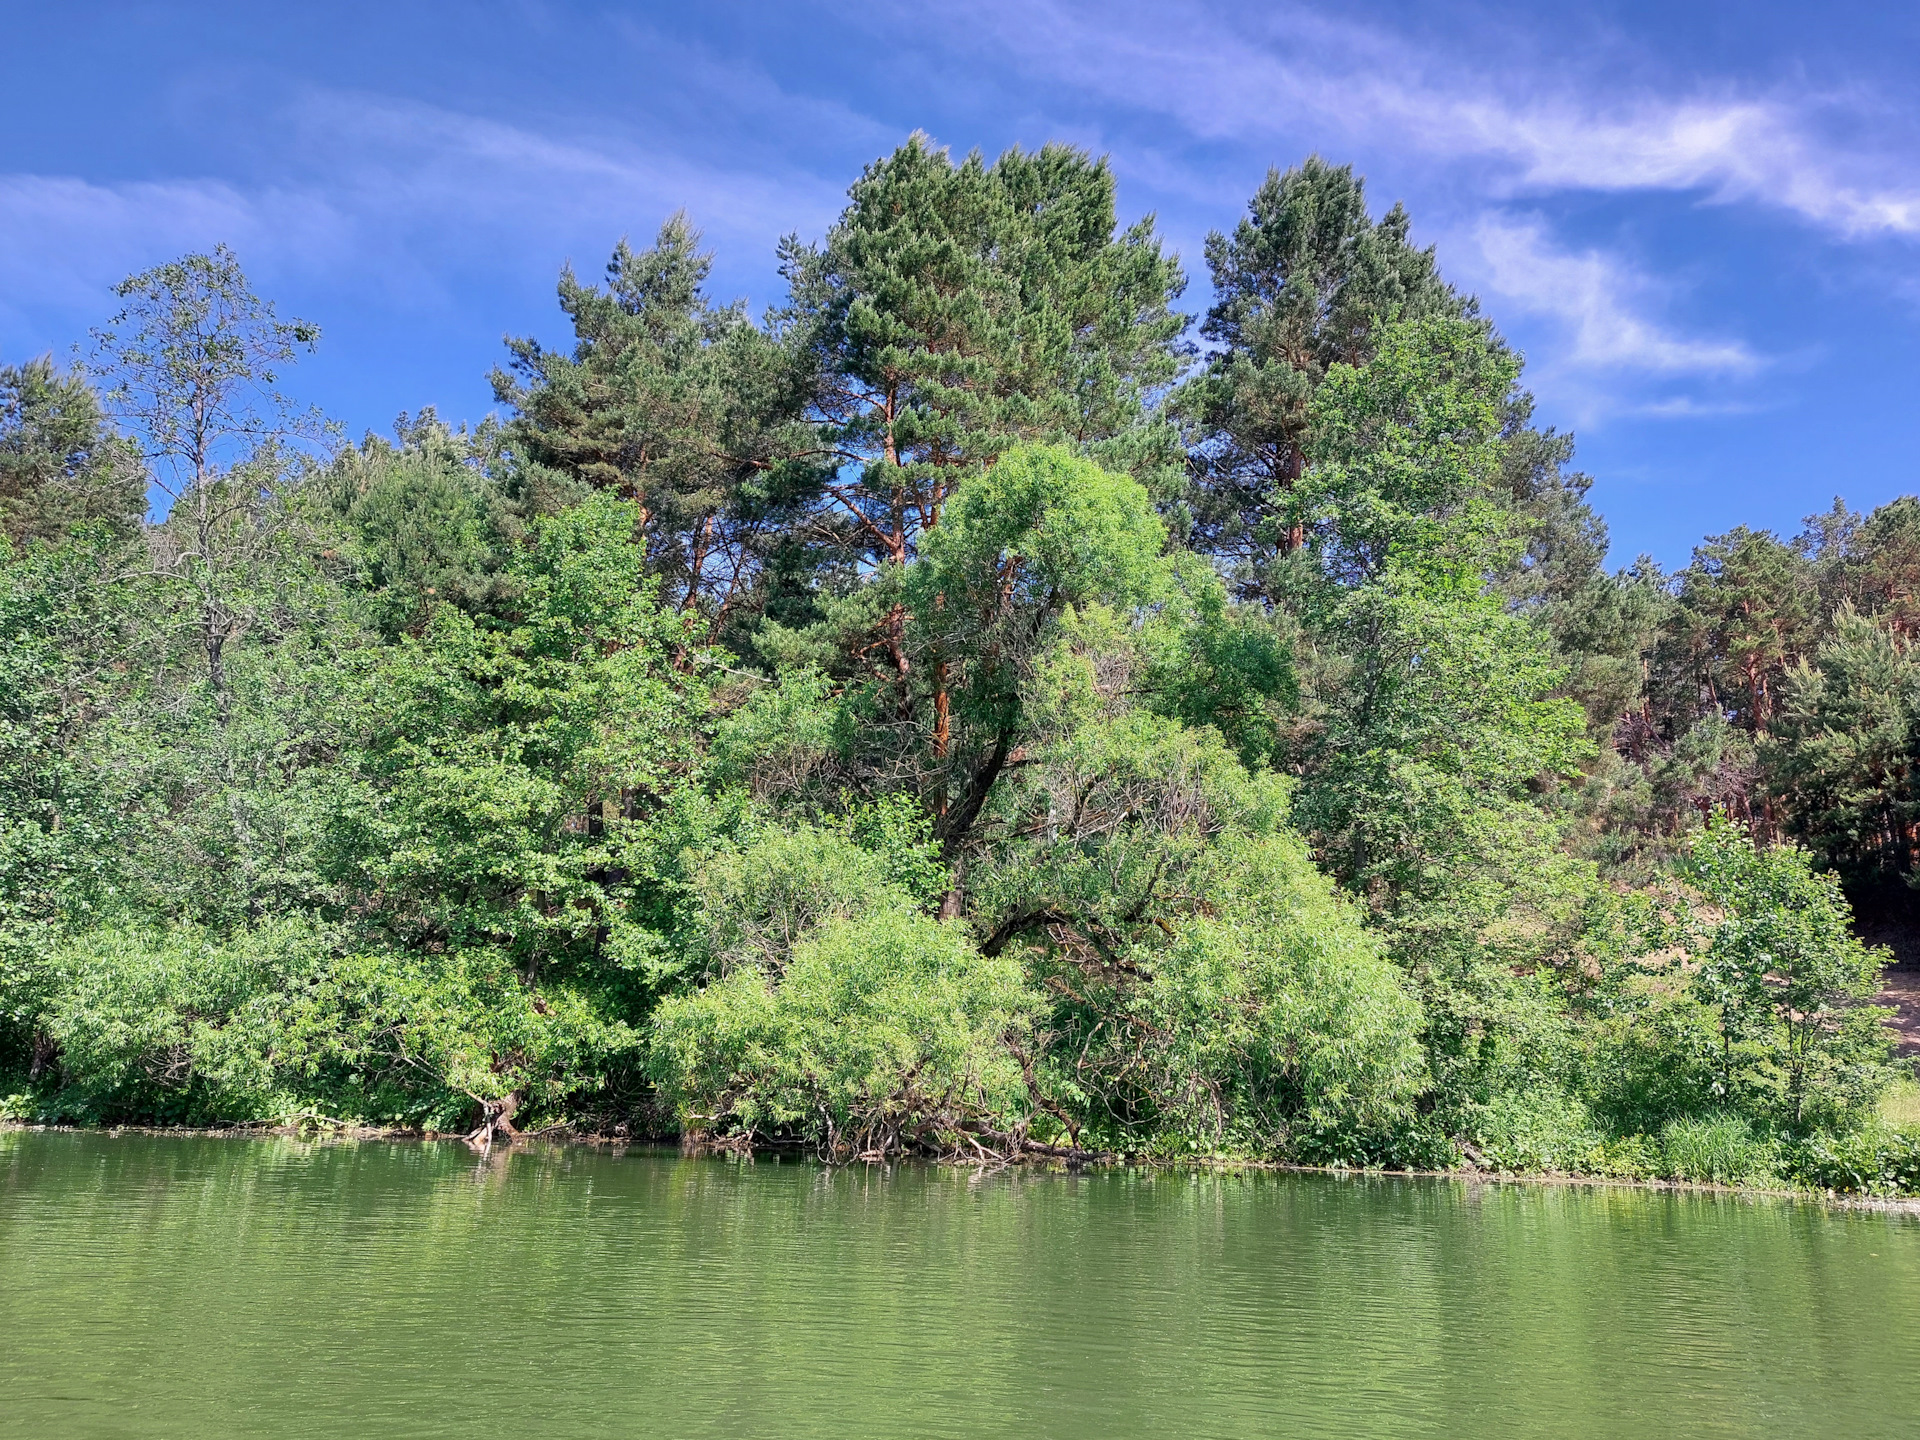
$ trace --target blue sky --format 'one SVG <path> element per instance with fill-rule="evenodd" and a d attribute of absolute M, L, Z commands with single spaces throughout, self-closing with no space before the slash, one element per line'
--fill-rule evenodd
<path fill-rule="evenodd" d="M 1316 151 L 1364 172 L 1376 212 L 1402 199 L 1451 280 L 1474 292 L 1527 360 L 1541 420 L 1575 432 L 1620 564 L 1642 551 L 1681 564 L 1699 536 L 1744 522 L 1789 532 L 1839 494 L 1863 509 L 1920 485 L 1920 7 L 1896 4 L 1419 4 L 864 3 L 108 5 L 0 0 L 0 360 L 67 348 L 109 312 L 114 280 L 172 255 L 226 241 L 281 310 L 320 322 L 325 339 L 286 386 L 359 432 L 429 403 L 453 420 L 483 416 L 505 333 L 567 339 L 552 287 L 563 260 L 594 275 L 621 234 L 645 241 L 669 211 L 685 206 L 716 249 L 715 290 L 763 306 L 781 298 L 772 252 L 781 233 L 821 234 L 861 166 L 919 128 L 958 152 L 1066 140 L 1112 157 L 1125 220 L 1151 211 L 1192 276 L 1186 307 L 1205 308 L 1204 234 L 1231 225 L 1265 172 Z"/>

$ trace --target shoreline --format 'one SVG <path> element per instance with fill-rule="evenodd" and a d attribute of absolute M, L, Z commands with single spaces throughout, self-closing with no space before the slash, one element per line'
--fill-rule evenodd
<path fill-rule="evenodd" d="M 1140 1156 L 1118 1156 L 1076 1165 L 1049 1156 L 1030 1156 L 989 1166 L 955 1159 L 924 1157 L 855 1161 L 834 1168 L 912 1163 L 961 1169 L 1022 1170 L 1060 1174 L 1115 1170 L 1295 1173 L 1346 1179 L 1454 1180 L 1473 1185 L 1614 1189 L 1812 1202 L 1827 1208 L 1920 1217 L 1920 1195 L 1882 1196 L 1800 1187 L 1764 1187 L 1666 1179 L 1483 1170 L 1471 1167 L 1451 1170 L 1400 1170 L 1311 1165 L 1281 1161 L 1208 1156 L 1154 1161 Z M 132 1135 L 160 1138 L 245 1139 L 301 1139 L 314 1143 L 371 1142 L 459 1143 L 482 1155 L 538 1145 L 600 1149 L 678 1151 L 686 1158 L 785 1153 L 772 1146 L 746 1152 L 710 1148 L 690 1149 L 674 1139 L 602 1135 L 554 1127 L 483 1147 L 461 1133 L 358 1126 L 240 1125 L 217 1127 L 165 1126 L 81 1126 L 40 1124 L 0 1120 L 0 1133 L 27 1132 L 118 1137 Z"/>

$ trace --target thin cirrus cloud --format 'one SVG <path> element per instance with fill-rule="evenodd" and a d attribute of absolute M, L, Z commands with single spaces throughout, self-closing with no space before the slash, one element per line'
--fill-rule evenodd
<path fill-rule="evenodd" d="M 246 119 L 274 166 L 268 176 L 251 163 L 141 182 L 59 175 L 0 174 L 0 318 L 11 346 L 70 333 L 74 317 L 98 318 L 106 285 L 168 255 L 227 241 L 269 287 L 297 280 L 317 313 L 369 299 L 393 313 L 470 306 L 478 293 L 508 312 L 515 287 L 544 288 L 562 259 L 593 268 L 621 233 L 643 242 L 665 214 L 685 206 L 717 252 L 721 289 L 770 286 L 772 240 L 783 232 L 821 233 L 840 209 L 851 167 L 924 122 L 962 142 L 1012 116 L 1024 143 L 1059 135 L 1110 151 L 1131 203 L 1158 198 L 1165 231 L 1195 267 L 1204 230 L 1231 220 L 1257 164 L 1314 150 L 1357 161 L 1412 202 L 1423 233 L 1440 236 L 1447 273 L 1496 297 L 1537 362 L 1533 375 L 1580 381 L 1582 414 L 1709 415 L 1746 401 L 1770 362 L 1740 337 L 1690 332 L 1679 303 L 1684 286 L 1609 248 L 1611 236 L 1521 210 L 1594 214 L 1597 207 L 1556 207 L 1547 196 L 1649 194 L 1773 209 L 1839 242 L 1920 237 L 1920 162 L 1870 127 L 1868 143 L 1840 144 L 1838 126 L 1860 117 L 1831 96 L 1699 82 L 1611 84 L 1596 62 L 1517 63 L 1493 41 L 1421 43 L 1411 31 L 1286 4 L 1232 12 L 1213 4 L 981 0 L 955 9 L 893 13 L 922 44 L 899 49 L 900 75 L 918 78 L 905 97 L 775 79 L 779 65 L 622 23 L 607 40 L 626 62 L 617 102 L 582 108 L 561 97 L 517 106 L 506 120 L 454 103 L 306 82 Z M 1701 389 L 1704 399 L 1652 392 Z"/>
<path fill-rule="evenodd" d="M 1920 235 L 1920 188 L 1909 184 L 1875 185 L 1853 177 L 1860 159 L 1822 141 L 1807 109 L 1783 102 L 1739 101 L 1644 104 L 1631 114 L 1612 116 L 1561 106 L 1529 110 L 1431 96 L 1431 103 L 1410 113 L 1433 123 L 1408 125 L 1410 134 L 1426 134 L 1428 147 L 1503 156 L 1514 163 L 1517 187 L 1544 190 L 1700 190 L 1716 200 L 1757 202 L 1777 207 L 1845 238 Z"/>
<path fill-rule="evenodd" d="M 1473 167 L 1488 191 L 1697 191 L 1712 199 L 1749 201 L 1779 208 L 1843 237 L 1920 236 L 1920 172 L 1906 146 L 1890 145 L 1876 153 L 1830 139 L 1821 117 L 1844 106 L 1812 95 L 1655 98 L 1625 94 L 1594 78 L 1583 96 L 1578 72 L 1558 71 L 1552 99 L 1506 94 L 1500 81 L 1457 54 L 1439 54 L 1372 27 L 1285 6 L 1254 20 L 1228 17 L 1206 6 L 1089 6 L 1042 2 L 977 6 L 952 38 L 1002 52 L 1025 70 L 1114 107 L 1161 114 L 1200 140 L 1296 139 L 1385 146 Z"/>
<path fill-rule="evenodd" d="M 366 208 L 395 205 L 411 219 L 444 216 L 448 210 L 500 224 L 563 230 L 586 222 L 602 228 L 610 219 L 656 222 L 673 209 L 690 208 L 699 222 L 724 235 L 761 236 L 831 209 L 837 189 L 791 166 L 742 168 L 703 162 L 651 137 L 555 137 L 529 128 L 426 104 L 315 90 L 293 112 L 294 147 L 335 187 L 357 197 Z"/>
<path fill-rule="evenodd" d="M 228 243 L 263 281 L 295 273 L 408 308 L 445 302 L 455 276 L 537 264 L 545 277 L 566 258 L 595 264 L 624 232 L 644 241 L 667 214 L 684 207 L 724 251 L 765 250 L 771 238 L 796 224 L 821 224 L 837 210 L 838 184 L 776 162 L 749 169 L 710 164 L 634 135 L 563 136 L 419 102 L 312 87 L 264 122 L 276 136 L 280 175 L 273 184 L 250 184 L 243 178 L 188 177 L 153 181 L 95 181 L 64 175 L 0 174 L 0 320 L 15 338 L 36 331 L 30 310 L 50 329 L 70 328 L 70 315 L 99 315 L 109 286 L 127 274 L 182 252 Z"/>
<path fill-rule="evenodd" d="M 1162 136 L 1155 153 L 1116 155 L 1120 169 L 1170 194 L 1183 192 L 1180 135 L 1207 176 L 1221 154 L 1316 150 L 1381 166 L 1392 184 L 1410 189 L 1424 228 L 1441 236 L 1446 271 L 1498 298 L 1538 362 L 1531 373 L 1588 426 L 1612 415 L 1693 420 L 1749 412 L 1773 360 L 1736 335 L 1701 333 L 1673 317 L 1688 281 L 1653 273 L 1591 232 L 1577 237 L 1539 215 L 1515 216 L 1516 201 L 1566 195 L 1651 196 L 1772 210 L 1843 246 L 1879 239 L 1902 245 L 1920 237 L 1920 162 L 1886 135 L 1858 125 L 1872 98 L 1689 79 L 1663 87 L 1619 80 L 1587 57 L 1503 57 L 1498 41 L 1478 33 L 1475 53 L 1296 5 L 1233 13 L 1212 4 L 1086 6 L 1061 0 L 1014 5 L 993 0 L 946 37 L 1011 64 L 1051 110 L 1105 115 L 1108 134 L 1127 134 L 1125 116 Z"/>
<path fill-rule="evenodd" d="M 223 181 L 208 179 L 100 184 L 71 176 L 0 175 L 0 297 L 29 297 L 39 307 L 97 310 L 105 286 L 134 270 L 181 251 L 224 242 L 243 250 L 269 250 L 295 263 L 322 264 L 345 251 L 345 220 L 333 206 L 317 195 L 277 187 L 249 192 Z"/>
<path fill-rule="evenodd" d="M 1471 234 L 1486 287 L 1521 310 L 1557 322 L 1566 337 L 1554 363 L 1576 370 L 1630 370 L 1666 375 L 1748 376 L 1760 369 L 1764 361 L 1742 342 L 1694 338 L 1679 334 L 1648 313 L 1662 287 L 1615 256 L 1593 249 L 1577 252 L 1557 247 L 1538 218 L 1517 219 L 1491 214 L 1482 217 Z"/>

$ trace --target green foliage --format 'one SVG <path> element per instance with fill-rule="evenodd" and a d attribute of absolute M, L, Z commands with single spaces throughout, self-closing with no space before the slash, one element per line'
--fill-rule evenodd
<path fill-rule="evenodd" d="M 1739 527 L 1725 535 L 1709 537 L 1695 552 L 1693 563 L 1682 578 L 1671 644 L 1674 664 L 1711 689 L 1750 731 L 1766 731 L 1776 711 L 1780 684 L 1788 661 L 1805 647 L 1818 594 L 1805 556 L 1768 533 Z"/>
<path fill-rule="evenodd" d="M 1749 1120 L 1739 1115 L 1725 1114 L 1671 1120 L 1660 1133 L 1664 1175 L 1672 1179 L 1719 1184 L 1773 1183 L 1780 1167 L 1780 1149 L 1770 1138 L 1757 1134 Z"/>
<path fill-rule="evenodd" d="M 1231 604 L 1216 572 L 1187 556 L 1175 557 L 1171 584 L 1156 615 L 1141 633 L 1139 683 L 1153 709 L 1190 726 L 1210 725 L 1219 730 L 1248 765 L 1276 759 L 1284 717 L 1297 713 L 1300 697 L 1292 627 L 1287 617 Z"/>
<path fill-rule="evenodd" d="M 1378 1134 L 1405 1123 L 1426 1076 L 1418 1038 L 1420 1008 L 1377 940 L 1313 870 L 1298 839 L 1284 834 L 1219 843 L 1198 875 L 1215 913 L 1195 913 L 1179 926 L 1169 944 L 1136 944 L 1132 953 L 1144 976 L 1126 1018 L 1136 1029 L 1149 1082 L 1133 1103 L 1152 1107 L 1163 1137 L 1199 1148 L 1287 1152 L 1295 1132 Z"/>
<path fill-rule="evenodd" d="M 456 432 L 428 411 L 346 448 L 275 388 L 316 331 L 278 318 L 224 249 L 157 267 L 119 287 L 122 311 L 96 338 L 104 395 L 38 361 L 0 375 L 0 929 L 0 1071 L 9 1115 L 218 1123 L 333 1119 L 491 1134 L 564 1121 L 852 1156 L 1119 1152 L 1900 1188 L 1910 1146 L 1871 1117 L 1890 1076 L 1874 973 L 1829 863 L 1886 908 L 1915 846 L 1912 642 L 1920 504 L 1817 516 L 1797 540 L 1736 528 L 1670 576 L 1646 560 L 1612 577 L 1568 437 L 1534 428 L 1517 356 L 1412 243 L 1404 211 L 1372 220 L 1357 176 L 1317 161 L 1267 179 L 1234 233 L 1210 238 L 1212 353 L 1185 372 L 1179 269 L 1146 220 L 1121 228 L 1109 168 L 1064 145 L 956 162 L 918 137 L 866 169 L 820 244 L 784 243 L 788 303 L 758 320 L 705 294 L 712 261 L 682 216 L 640 252 L 621 243 L 599 287 L 561 277 L 569 350 L 516 340 L 494 385 L 511 418 Z M 159 524 L 135 525 L 148 475 L 174 500 Z"/>
<path fill-rule="evenodd" d="M 154 480 L 172 506 L 149 547 L 155 572 L 170 581 L 171 598 L 204 657 L 207 683 L 224 722 L 228 689 L 225 667 L 227 646 L 272 614 L 282 570 L 295 542 L 282 515 L 300 447 L 323 438 L 327 428 L 317 415 L 299 413 L 276 388 L 280 369 L 317 345 L 319 329 L 304 320 L 280 321 L 272 305 L 253 292 L 233 253 L 222 246 L 159 265 L 114 287 L 123 307 L 94 337 L 94 366 L 111 383 L 105 397 L 115 418 L 132 432 Z"/>
<path fill-rule="evenodd" d="M 1807 1185 L 1826 1190 L 1883 1195 L 1920 1195 L 1920 1135 L 1875 1126 L 1834 1134 L 1815 1134 L 1788 1145 L 1785 1156 L 1794 1178 Z"/>
<path fill-rule="evenodd" d="M 1007 152 L 990 166 L 976 153 L 957 165 L 918 135 L 868 169 L 850 189 L 848 207 L 818 248 L 787 241 L 781 254 L 793 296 L 789 321 L 822 378 L 813 404 L 839 459 L 859 471 L 828 483 L 823 517 L 851 553 L 906 564 L 922 530 L 937 526 L 952 486 L 1018 443 L 1070 443 L 1164 491 L 1177 482 L 1178 437 L 1146 404 L 1178 371 L 1177 340 L 1187 321 L 1169 308 L 1185 283 L 1174 258 L 1163 253 L 1149 218 L 1116 236 L 1113 175 L 1107 165 L 1063 144 Z"/>
<path fill-rule="evenodd" d="M 102 526 L 83 526 L 62 544 L 34 543 L 20 556 L 0 541 L 0 1066 L 15 1052 L 27 1056 L 44 992 L 49 950 L 66 925 L 95 922 L 111 912 L 126 832 L 117 780 L 99 761 L 90 744 L 119 694 L 115 666 L 125 664 L 134 597 L 122 571 L 128 547 Z"/>
<path fill-rule="evenodd" d="M 1452 884 L 1444 856 L 1462 838 L 1484 832 L 1544 774 L 1568 773 L 1586 750 L 1578 708 L 1550 693 L 1563 675 L 1546 634 L 1486 591 L 1482 568 L 1501 546 L 1502 521 L 1484 494 L 1496 460 L 1498 406 L 1515 373 L 1464 321 L 1438 319 L 1388 328 L 1367 367 L 1335 366 L 1315 399 L 1319 459 L 1295 492 L 1294 504 L 1310 538 L 1291 568 L 1305 637 L 1316 649 L 1315 726 L 1303 739 L 1301 813 L 1351 886 L 1401 895 Z"/>
<path fill-rule="evenodd" d="M 698 676 L 675 668 L 676 659 L 695 660 L 684 623 L 658 606 L 633 540 L 633 507 L 605 495 L 538 524 L 531 546 L 516 553 L 508 570 L 520 607 L 511 624 L 496 628 L 448 605 L 435 609 L 424 636 L 405 636 L 385 651 L 367 677 L 353 764 L 328 794 L 326 862 L 329 881 L 364 900 L 390 936 L 427 947 L 501 945 L 530 978 L 556 959 L 592 949 L 617 897 L 612 879 L 625 824 L 635 807 L 656 802 L 683 780 L 693 759 L 690 737 L 704 698 Z"/>
<path fill-rule="evenodd" d="M 723 786 L 744 786 L 760 800 L 814 793 L 835 774 L 835 762 L 851 748 L 849 707 L 826 676 L 810 668 L 784 670 L 776 683 L 756 685 L 715 727 L 706 771 L 713 783 Z"/>
<path fill-rule="evenodd" d="M 548 350 L 531 338 L 510 342 L 511 369 L 492 374 L 496 397 L 519 412 L 507 433 L 523 456 L 510 483 L 521 505 L 534 513 L 557 512 L 594 488 L 635 503 L 638 529 L 668 602 L 701 611 L 716 634 L 738 608 L 766 605 L 794 509 L 811 498 L 819 481 L 799 419 L 808 399 L 806 358 L 796 347 L 750 322 L 743 303 L 716 307 L 703 292 L 712 261 L 684 214 L 663 223 L 653 248 L 636 253 L 622 240 L 607 265 L 605 289 L 580 285 L 570 266 L 562 273 L 558 295 L 577 337 L 572 355 Z"/>
<path fill-rule="evenodd" d="M 296 1093 L 332 1117 L 429 1129 L 466 1128 L 475 1122 L 565 1120 L 630 1095 L 644 1055 L 639 1032 L 615 1014 L 597 988 L 561 979 L 533 989 L 498 950 L 478 949 L 437 954 L 361 951 L 333 960 L 286 1009 L 281 1041 Z"/>
<path fill-rule="evenodd" d="M 1854 874 L 1898 876 L 1912 872 L 1915 828 L 1920 819 L 1920 795 L 1915 788 L 1916 716 L 1920 716 L 1920 670 L 1905 640 L 1885 624 L 1861 615 L 1845 601 L 1832 618 L 1832 631 L 1809 663 L 1803 660 L 1786 674 L 1780 713 L 1761 755 L 1770 791 L 1793 799 L 1792 826 L 1811 847 Z"/>
<path fill-rule="evenodd" d="M 202 1124 L 283 1122 L 310 1115 L 350 1123 L 463 1126 L 513 1093 L 516 1105 L 543 1109 L 604 1086 L 610 1065 L 631 1064 L 638 1037 L 569 990 L 534 999 L 497 957 L 475 952 L 434 958 L 337 951 L 335 936 L 300 919 L 286 919 L 220 941 L 201 930 L 96 930 L 59 950 L 44 1024 L 60 1051 L 61 1085 L 44 1103 L 53 1118 Z"/>
<path fill-rule="evenodd" d="M 775 977 L 785 969 L 797 943 L 827 920 L 849 920 L 874 907 L 909 911 L 927 906 L 945 887 L 946 875 L 930 852 L 924 817 L 897 802 L 870 810 L 860 818 L 877 845 L 870 849 L 856 841 L 853 822 L 832 829 L 803 824 L 792 828 L 749 826 L 692 859 L 689 887 L 692 931 L 685 942 L 689 959 L 705 975 L 717 978 L 745 965 Z"/>
<path fill-rule="evenodd" d="M 209 253 L 189 254 L 129 278 L 113 289 L 123 305 L 104 328 L 93 332 L 96 368 L 112 383 L 106 397 L 113 414 L 135 431 L 159 485 L 176 501 L 190 490 L 208 485 L 224 471 L 254 469 L 262 452 L 291 437 L 312 433 L 321 426 L 316 417 L 299 415 L 276 387 L 281 368 L 318 346 L 319 328 L 304 320 L 280 321 L 272 304 L 253 293 L 235 255 L 223 245 Z"/>
<path fill-rule="evenodd" d="M 1096 600 L 1120 606 L 1143 605 L 1155 599 L 1165 534 L 1143 486 L 1128 477 L 1111 473 L 1061 447 L 1026 446 L 1005 454 L 998 464 L 955 491 L 940 528 L 927 538 L 923 563 L 913 571 L 924 617 L 939 595 L 941 608 L 959 613 L 1039 613 Z"/>
<path fill-rule="evenodd" d="M 1574 1044 L 1569 1073 L 1574 1088 L 1608 1130 L 1620 1134 L 1657 1134 L 1670 1121 L 1728 1101 L 1722 1081 L 1723 1048 L 1718 1014 L 1699 992 L 1677 951 L 1606 964 L 1598 982 L 1582 996 L 1585 1021 Z"/>
<path fill-rule="evenodd" d="M 982 956 L 962 927 L 900 910 L 877 908 L 856 918 L 833 917 L 795 947 L 778 977 L 750 964 L 697 992 L 665 1002 L 655 1014 L 650 1064 L 664 1096 L 690 1132 L 795 1137 L 838 1159 L 890 1153 L 905 1144 L 946 1151 L 993 1132 L 1018 1114 L 1026 1097 L 1022 1076 L 1003 1039 L 1024 1025 L 1033 1001 L 1012 958 Z"/>
<path fill-rule="evenodd" d="M 289 986 L 306 979 L 326 938 L 294 920 L 224 946 L 196 929 L 147 934 L 114 929 L 93 930 L 60 953 L 54 963 L 58 979 L 44 1020 L 50 1036 L 60 1047 L 63 1084 L 58 1111 L 97 1120 L 151 1119 L 178 1124 L 280 1118 L 290 1101 L 278 1086 L 273 1045 L 276 1011 Z"/>
<path fill-rule="evenodd" d="M 1207 551 L 1229 561 L 1238 590 L 1250 596 L 1271 595 L 1275 562 L 1301 543 L 1291 494 L 1305 471 L 1317 432 L 1312 410 L 1318 390 L 1336 366 L 1352 367 L 1369 362 L 1379 327 L 1391 320 L 1466 314 L 1466 304 L 1438 278 L 1433 252 L 1409 245 L 1410 218 L 1397 205 L 1377 224 L 1367 215 L 1363 180 L 1316 157 L 1284 173 L 1271 170 L 1232 234 L 1210 233 L 1205 248 L 1216 298 L 1201 332 L 1220 347 L 1201 376 L 1187 382 L 1179 406 L 1200 428 L 1192 505 L 1196 538 Z"/>
<path fill-rule="evenodd" d="M 1593 1154 L 1605 1144 L 1605 1134 L 1580 1098 L 1549 1082 L 1524 1089 L 1500 1089 L 1475 1110 L 1471 1124 L 1473 1153 L 1481 1164 L 1497 1170 L 1521 1173 L 1579 1173 L 1594 1170 Z M 1616 1169 L 1625 1157 L 1612 1156 Z"/>
<path fill-rule="evenodd" d="M 47 357 L 16 366 L 0 366 L 0 531 L 17 547 L 31 539 L 58 542 L 79 525 L 95 522 L 124 537 L 135 531 L 146 510 L 146 475 L 137 455 L 108 425 L 97 395 L 83 374 L 61 375 Z"/>
<path fill-rule="evenodd" d="M 1723 1084 L 1728 1094 L 1740 1087 L 1777 1096 L 1785 1118 L 1797 1128 L 1810 1117 L 1828 1119 L 1862 1111 L 1876 1099 L 1887 1081 L 1884 1063 L 1889 1045 L 1877 1010 L 1857 1004 L 1875 993 L 1884 956 L 1863 945 L 1850 931 L 1848 909 L 1835 877 L 1814 871 L 1806 852 L 1791 846 L 1757 847 L 1746 834 L 1723 822 L 1702 830 L 1691 851 L 1689 873 L 1721 916 L 1710 925 L 1697 984 L 1704 999 L 1718 1007 L 1723 1040 Z"/>
<path fill-rule="evenodd" d="M 1021 681 L 1050 622 L 1068 608 L 1095 604 L 1130 610 L 1158 599 L 1165 583 L 1165 532 L 1142 485 L 1057 448 L 1025 447 L 1009 452 L 991 470 L 958 486 L 940 528 L 928 536 L 921 557 L 908 572 L 906 594 L 913 613 L 915 649 L 945 671 L 946 687 L 962 718 L 998 741 L 1017 725 Z"/>
<path fill-rule="evenodd" d="M 1519 370 L 1511 356 L 1490 346 L 1480 329 L 1464 320 L 1437 317 L 1385 326 L 1366 365 L 1334 365 L 1314 398 L 1311 467 L 1292 497 L 1288 518 L 1305 526 L 1325 572 L 1338 583 L 1362 582 L 1379 576 L 1390 562 L 1445 579 L 1486 560 L 1503 537 L 1505 523 L 1486 497 L 1498 469 L 1501 410 Z"/>
<path fill-rule="evenodd" d="M 451 432 L 429 408 L 414 420 L 403 415 L 396 428 L 397 446 L 369 434 L 358 447 L 344 449 L 312 484 L 314 509 L 344 532 L 342 551 L 326 558 L 345 563 L 351 585 L 372 626 L 387 640 L 424 628 L 435 605 L 448 602 L 473 612 L 504 603 L 503 556 L 520 529 L 498 487 L 485 471 L 496 437 L 489 429 L 471 434 Z"/>

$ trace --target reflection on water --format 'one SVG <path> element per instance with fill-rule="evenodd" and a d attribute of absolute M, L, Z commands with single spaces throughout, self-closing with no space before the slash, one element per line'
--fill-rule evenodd
<path fill-rule="evenodd" d="M 827 1171 L 810 1165 L 537 1147 L 477 1157 L 460 1145 L 230 1140 L 0 1132 L 0 1435 L 67 1436 L 931 1436 L 1872 1435 L 1920 1435 L 1920 1223 L 1769 1199 L 1414 1180 L 1174 1173 L 988 1174 L 929 1167 Z"/>

